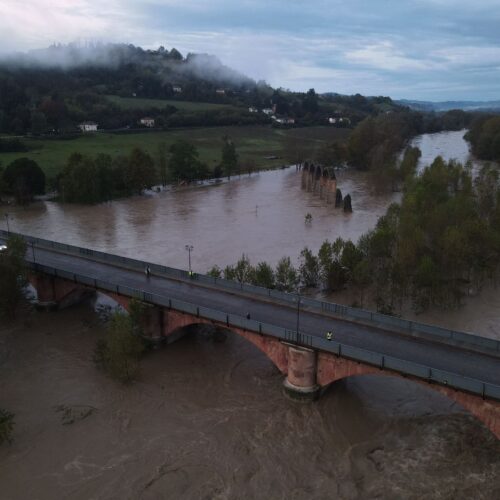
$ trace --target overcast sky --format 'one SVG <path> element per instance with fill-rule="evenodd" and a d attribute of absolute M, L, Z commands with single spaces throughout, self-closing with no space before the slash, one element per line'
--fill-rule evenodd
<path fill-rule="evenodd" d="M 347 94 L 388 95 L 392 97 L 431 100 L 469 99 L 480 100 L 500 99 L 500 0 L 195 0 L 0 0 L 0 49 L 4 52 L 41 48 L 55 42 L 65 43 L 80 40 L 126 42 L 147 48 L 176 47 L 182 52 L 207 52 L 218 56 L 223 62 L 255 79 L 264 79 L 274 85 L 301 91 L 312 87 L 321 92 L 331 91 Z"/>

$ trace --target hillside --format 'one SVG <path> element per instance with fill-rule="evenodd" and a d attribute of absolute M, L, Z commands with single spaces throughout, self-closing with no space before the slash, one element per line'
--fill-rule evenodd
<path fill-rule="evenodd" d="M 13 55 L 0 61 L 0 133 L 22 135 L 70 135 L 78 132 L 78 124 L 85 121 L 96 122 L 100 130 L 129 129 L 137 128 L 142 117 L 154 117 L 154 128 L 164 129 L 176 127 L 272 124 L 276 126 L 289 125 L 324 125 L 329 123 L 335 127 L 351 127 L 368 116 L 399 109 L 388 97 L 368 98 L 361 96 L 318 95 L 312 89 L 305 93 L 274 89 L 264 82 L 257 82 L 223 65 L 216 57 L 205 54 L 188 54 L 184 57 L 176 48 L 151 50 L 124 44 L 99 44 L 82 46 L 71 44 L 53 46 L 46 49 Z M 261 112 L 265 107 L 272 111 L 268 114 Z"/>

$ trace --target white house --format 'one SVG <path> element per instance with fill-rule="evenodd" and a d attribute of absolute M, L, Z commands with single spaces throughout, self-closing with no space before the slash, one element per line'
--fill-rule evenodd
<path fill-rule="evenodd" d="M 82 132 L 93 132 L 97 131 L 98 124 L 94 122 L 87 121 L 79 124 L 78 126 Z"/>
<path fill-rule="evenodd" d="M 175 93 L 181 93 L 182 91 L 182 87 L 178 85 L 174 85 L 172 88 Z"/>
<path fill-rule="evenodd" d="M 272 117 L 277 123 L 284 124 L 295 124 L 295 118 L 283 117 L 278 118 L 274 116 Z"/>
<path fill-rule="evenodd" d="M 261 110 L 263 111 L 262 112 L 266 114 L 267 115 L 272 115 L 273 113 L 273 109 L 271 108 L 265 108 Z"/>
<path fill-rule="evenodd" d="M 152 128 L 155 126 L 155 122 L 154 118 L 149 117 L 145 117 L 140 119 L 140 124 L 150 128 Z"/>
<path fill-rule="evenodd" d="M 328 122 L 331 124 L 335 124 L 337 121 L 337 119 L 332 117 L 330 117 L 329 119 L 328 117 Z"/>
<path fill-rule="evenodd" d="M 216 94 L 221 95 L 225 95 L 226 92 L 225 89 L 216 89 Z"/>
<path fill-rule="evenodd" d="M 248 110 L 250 113 L 257 113 L 258 111 L 258 109 L 254 107 L 249 107 Z"/>

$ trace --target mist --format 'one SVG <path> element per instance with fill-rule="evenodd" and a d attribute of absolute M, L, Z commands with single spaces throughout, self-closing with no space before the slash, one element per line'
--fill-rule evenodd
<path fill-rule="evenodd" d="M 235 85 L 255 85 L 254 81 L 248 77 L 222 64 L 217 57 L 207 54 L 190 53 L 185 57 L 173 47 L 170 51 L 162 47 L 156 50 L 145 49 L 129 44 L 121 44 L 94 42 L 76 42 L 65 45 L 61 44 L 54 44 L 47 48 L 33 50 L 23 53 L 14 53 L 0 56 L 0 65 L 16 68 L 40 68 L 70 70 L 80 67 L 106 67 L 114 69 L 122 65 L 131 63 L 150 68 L 157 72 L 159 68 L 163 69 L 165 80 L 171 79 L 172 74 L 206 80 L 214 83 L 223 82 Z"/>

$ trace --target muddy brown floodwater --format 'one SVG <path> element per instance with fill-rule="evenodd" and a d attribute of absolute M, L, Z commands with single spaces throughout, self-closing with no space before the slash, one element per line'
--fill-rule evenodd
<path fill-rule="evenodd" d="M 229 333 L 225 342 L 215 342 L 200 330 L 163 350 L 151 352 L 142 362 L 140 381 L 126 388 L 97 371 L 91 359 L 95 342 L 103 330 L 91 308 L 83 306 L 55 313 L 33 313 L 22 321 L 0 328 L 1 355 L 0 378 L 0 404 L 17 414 L 13 445 L 0 447 L 0 496 L 1 500 L 104 499 L 339 499 L 419 499 L 426 498 L 459 499 L 499 499 L 500 444 L 481 424 L 450 401 L 431 391 L 405 380 L 374 376 L 356 377 L 333 385 L 316 404 L 297 404 L 282 396 L 282 377 L 267 358 L 247 341 Z"/>
<path fill-rule="evenodd" d="M 263 353 L 243 339 L 229 332 L 224 342 L 215 342 L 207 330 L 199 329 L 165 349 L 149 353 L 143 361 L 139 381 L 126 388 L 97 371 L 91 359 L 94 345 L 105 330 L 90 304 L 54 313 L 26 313 L 13 324 L 0 324 L 0 406 L 17 414 L 13 444 L 0 447 L 0 500 L 105 499 L 330 499 L 500 499 L 500 442 L 474 418 L 451 401 L 429 389 L 406 380 L 380 376 L 358 376 L 333 384 L 317 403 L 306 405 L 291 402 L 282 395 L 282 377 Z M 204 273 L 211 265 L 234 263 L 245 251 L 254 263 L 263 259 L 274 263 L 284 254 L 296 259 L 305 244 L 316 252 L 324 238 L 356 238 L 374 226 L 377 219 L 398 196 L 379 193 L 369 175 L 348 171 L 339 172 L 339 188 L 352 195 L 354 212 L 347 215 L 300 189 L 300 177 L 294 168 L 242 177 L 218 186 L 176 190 L 90 207 L 64 206 L 49 202 L 24 210 L 12 210 L 11 226 L 17 231 L 178 267 L 188 267 L 184 244 L 193 244 L 193 269 Z M 429 319 L 497 337 L 500 320 L 500 293 L 493 290 L 472 300 L 465 313 L 429 313 Z M 463 148 L 462 132 L 442 134 L 442 139 Z M 438 143 L 435 136 L 420 138 L 420 146 Z M 307 211 L 313 215 L 312 225 L 303 224 Z M 440 154 L 464 159 L 452 149 Z"/>
<path fill-rule="evenodd" d="M 363 233 L 372 228 L 389 203 L 398 198 L 397 194 L 378 192 L 371 177 L 365 173 L 348 170 L 338 173 L 340 187 L 344 195 L 350 193 L 353 199 L 354 213 L 348 214 L 327 204 L 316 195 L 301 190 L 301 174 L 293 167 L 282 170 L 270 171 L 232 179 L 229 183 L 193 188 L 184 188 L 92 206 L 70 205 L 49 202 L 11 211 L 11 227 L 15 231 L 146 260 L 184 269 L 189 265 L 185 244 L 193 244 L 192 263 L 194 271 L 205 272 L 214 264 L 221 266 L 236 262 L 244 252 L 255 262 L 265 260 L 274 264 L 285 254 L 295 259 L 306 244 L 316 251 L 324 240 L 340 236 L 356 239 Z M 305 224 L 305 216 L 309 211 L 313 216 L 312 224 Z"/>

